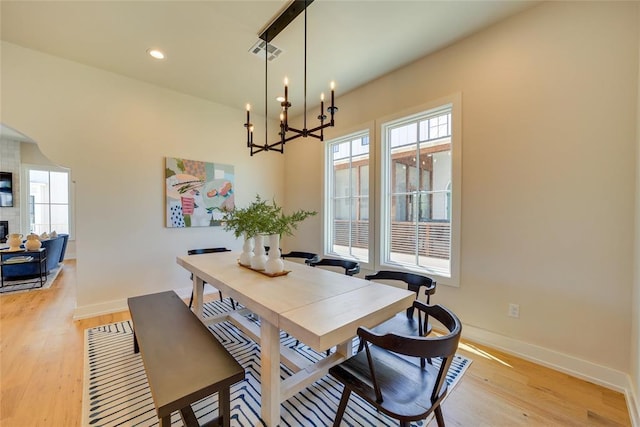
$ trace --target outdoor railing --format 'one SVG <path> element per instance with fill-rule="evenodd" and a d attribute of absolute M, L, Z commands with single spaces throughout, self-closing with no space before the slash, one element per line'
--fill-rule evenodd
<path fill-rule="evenodd" d="M 419 222 L 418 227 L 418 253 L 422 256 L 445 259 L 450 259 L 450 222 Z M 349 221 L 335 220 L 334 225 L 334 244 L 362 248 L 369 248 L 369 242 L 368 221 L 352 221 L 351 236 L 351 241 L 349 241 Z M 414 254 L 416 246 L 415 231 L 416 224 L 409 222 L 391 222 L 391 252 L 407 254 Z"/>

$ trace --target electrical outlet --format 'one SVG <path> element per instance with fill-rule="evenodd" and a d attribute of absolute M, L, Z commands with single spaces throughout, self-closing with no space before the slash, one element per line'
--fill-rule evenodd
<path fill-rule="evenodd" d="M 519 318 L 519 304 L 510 303 L 509 305 L 508 312 L 508 316 L 511 317 L 515 318 Z"/>

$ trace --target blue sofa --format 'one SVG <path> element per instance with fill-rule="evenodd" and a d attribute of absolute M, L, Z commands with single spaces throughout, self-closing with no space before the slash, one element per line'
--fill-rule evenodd
<path fill-rule="evenodd" d="M 54 238 L 42 241 L 42 247 L 47 249 L 46 272 L 48 274 L 52 270 L 56 269 L 63 260 L 65 253 L 68 240 L 68 234 L 61 234 Z M 39 272 L 37 263 L 24 263 L 26 264 L 5 265 L 2 269 L 4 280 L 18 280 L 38 277 Z"/>

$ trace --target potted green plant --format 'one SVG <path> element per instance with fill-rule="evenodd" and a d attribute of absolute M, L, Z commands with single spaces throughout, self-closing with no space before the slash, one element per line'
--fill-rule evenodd
<path fill-rule="evenodd" d="M 282 272 L 284 269 L 284 264 L 281 258 L 280 243 L 281 235 L 293 235 L 293 230 L 297 229 L 298 224 L 310 216 L 318 214 L 314 211 L 299 210 L 289 215 L 285 214 L 280 206 L 279 207 L 274 200 L 271 205 L 268 205 L 270 211 L 268 216 L 268 220 L 265 223 L 265 227 L 262 231 L 264 234 L 269 236 L 269 255 L 265 265 L 265 270 L 269 273 L 273 274 Z"/>
<path fill-rule="evenodd" d="M 264 221 L 263 216 L 258 213 L 264 211 L 263 207 L 264 203 L 258 195 L 255 201 L 249 206 L 245 208 L 236 208 L 232 210 L 225 210 L 223 215 L 222 222 L 225 231 L 233 231 L 235 238 L 244 237 L 243 250 L 239 260 L 242 265 L 250 266 L 254 257 L 254 237 L 259 234 L 259 229 L 262 228 L 261 221 Z M 262 248 L 262 255 L 264 255 L 264 248 Z"/>
<path fill-rule="evenodd" d="M 284 214 L 282 207 L 277 205 L 275 200 L 270 203 L 256 195 L 255 200 L 246 208 L 237 208 L 232 211 L 225 211 L 222 221 L 226 231 L 233 231 L 236 238 L 244 236 L 245 242 L 240 262 L 244 265 L 249 265 L 248 258 L 251 256 L 250 266 L 255 269 L 266 269 L 271 273 L 283 271 L 283 265 L 280 259 L 279 240 L 282 235 L 291 235 L 301 221 L 310 216 L 317 215 L 316 211 L 299 210 L 289 215 Z M 270 256 L 273 265 L 267 269 L 267 261 L 264 250 L 263 236 L 269 236 Z M 249 241 L 252 237 L 255 242 L 255 251 L 252 256 L 248 254 L 251 250 Z"/>

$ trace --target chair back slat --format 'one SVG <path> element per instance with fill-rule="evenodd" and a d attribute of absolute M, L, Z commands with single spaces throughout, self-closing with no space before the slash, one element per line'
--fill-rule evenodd
<path fill-rule="evenodd" d="M 423 291 L 427 299 L 427 304 L 429 301 L 429 296 L 436 292 L 436 281 L 429 277 L 413 273 L 397 271 L 381 270 L 374 274 L 365 276 L 365 280 L 384 280 L 401 281 L 407 284 L 408 289 L 421 294 L 420 287 L 424 287 Z"/>
<path fill-rule="evenodd" d="M 360 267 L 358 262 L 349 260 L 339 259 L 324 258 L 314 262 L 310 262 L 309 265 L 313 267 L 320 266 L 339 267 L 344 269 L 346 275 L 352 276 L 360 272 Z"/>
<path fill-rule="evenodd" d="M 305 260 L 305 263 L 309 264 L 313 262 L 319 261 L 319 258 L 317 254 L 309 252 L 297 251 L 291 251 L 289 252 L 281 255 L 283 259 L 284 258 L 300 258 Z"/>
<path fill-rule="evenodd" d="M 449 333 L 442 336 L 431 336 L 423 337 L 398 335 L 391 333 L 383 335 L 379 335 L 368 329 L 362 327 L 358 329 L 358 335 L 363 339 L 375 345 L 396 353 L 408 356 L 423 358 L 447 357 L 453 355 L 457 349 L 461 331 L 461 324 L 458 318 L 451 312 L 447 309 L 439 305 L 434 305 L 430 306 L 419 301 L 414 301 L 413 307 L 421 313 L 430 316 L 438 321 L 448 329 Z"/>
<path fill-rule="evenodd" d="M 231 250 L 224 247 L 216 247 L 212 248 L 208 248 L 194 249 L 188 250 L 188 255 L 194 255 L 205 254 L 209 253 L 226 252 L 231 251 Z"/>

